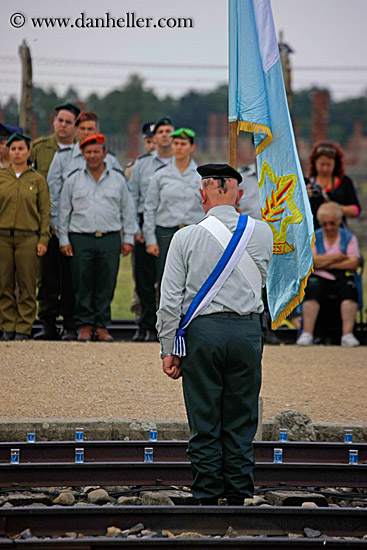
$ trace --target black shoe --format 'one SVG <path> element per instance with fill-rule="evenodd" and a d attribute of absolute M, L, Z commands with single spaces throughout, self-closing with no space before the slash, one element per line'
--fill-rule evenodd
<path fill-rule="evenodd" d="M 146 338 L 146 333 L 148 332 L 144 329 L 138 328 L 132 338 L 132 341 L 135 342 L 144 342 Z"/>
<path fill-rule="evenodd" d="M 61 341 L 76 341 L 77 339 L 77 333 L 76 329 L 70 328 L 64 328 L 62 332 L 60 337 Z"/>
<path fill-rule="evenodd" d="M 56 325 L 51 323 L 42 323 L 42 326 L 40 330 L 34 335 L 34 339 L 37 340 L 59 340 L 59 334 Z"/>
<path fill-rule="evenodd" d="M 268 345 L 280 345 L 280 341 L 273 330 L 267 330 L 264 336 L 264 343 Z"/>
<path fill-rule="evenodd" d="M 16 332 L 8 331 L 4 331 L 1 337 L 0 336 L 0 341 L 10 341 L 14 339 L 15 333 Z"/>
<path fill-rule="evenodd" d="M 244 497 L 233 496 L 229 496 L 226 500 L 227 500 L 227 504 L 230 506 L 243 506 L 244 502 Z"/>
<path fill-rule="evenodd" d="M 217 506 L 218 504 L 218 498 L 220 497 L 207 497 L 209 498 L 205 498 L 199 499 L 199 503 L 200 505 L 211 506 Z"/>
<path fill-rule="evenodd" d="M 14 339 L 14 340 L 19 341 L 23 341 L 30 340 L 31 338 L 31 336 L 27 334 L 23 333 L 16 333 Z"/>
<path fill-rule="evenodd" d="M 158 340 L 157 334 L 155 330 L 146 330 L 146 335 L 144 341 L 147 342 L 157 342 Z"/>

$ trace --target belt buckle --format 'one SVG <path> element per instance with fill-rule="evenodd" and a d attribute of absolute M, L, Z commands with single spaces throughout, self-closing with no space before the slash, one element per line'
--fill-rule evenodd
<path fill-rule="evenodd" d="M 95 237 L 99 237 L 98 238 L 103 236 L 103 233 L 99 231 L 96 231 L 94 234 Z"/>

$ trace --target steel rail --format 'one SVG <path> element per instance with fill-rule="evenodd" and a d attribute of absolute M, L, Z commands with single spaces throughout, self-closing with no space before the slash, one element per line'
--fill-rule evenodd
<path fill-rule="evenodd" d="M 18 486 L 27 487 L 105 485 L 173 485 L 177 486 L 190 485 L 192 481 L 192 476 L 190 462 L 155 462 L 151 463 L 137 462 L 113 462 L 109 463 L 85 462 L 83 463 L 42 463 L 0 464 L 0 487 L 14 487 Z M 255 485 L 262 486 L 323 487 L 367 487 L 367 465 L 291 463 L 276 464 L 263 462 L 257 462 L 254 472 Z"/>
<path fill-rule="evenodd" d="M 30 444 L 25 442 L 0 442 L 0 463 L 9 463 L 11 448 L 18 448 L 20 452 L 20 459 L 22 463 L 33 462 L 75 462 L 75 447 L 84 447 L 85 459 L 89 462 L 138 462 L 144 459 L 144 447 L 151 446 L 154 450 L 154 459 L 159 462 L 184 462 L 188 461 L 186 454 L 187 441 L 140 441 L 85 441 L 81 442 L 71 441 L 42 441 Z M 254 443 L 254 457 L 257 462 L 272 462 L 274 449 L 280 446 L 283 450 L 283 462 L 320 463 L 335 463 L 346 464 L 349 460 L 349 448 L 358 450 L 359 463 L 367 463 L 367 443 L 352 443 L 348 444 L 335 442 L 296 442 L 262 441 Z"/>
<path fill-rule="evenodd" d="M 306 527 L 316 530 L 327 536 L 347 536 L 362 537 L 366 534 L 367 516 L 367 508 L 320 508 L 288 507 L 174 506 L 91 506 L 65 507 L 55 506 L 51 507 L 26 507 L 0 508 L 0 534 L 4 537 L 12 537 L 20 533 L 25 529 L 30 529 L 33 536 L 59 536 L 69 532 L 82 533 L 86 536 L 98 536 L 105 535 L 107 527 L 112 526 L 125 530 L 140 522 L 145 528 L 157 532 L 166 529 L 175 534 L 190 531 L 213 536 L 225 534 L 229 526 L 236 530 L 240 536 L 283 536 L 289 533 L 303 534 Z"/>
<path fill-rule="evenodd" d="M 0 540 L 0 550 L 105 550 L 109 548 L 116 550 L 152 549 L 175 550 L 184 548 L 186 550 L 207 550 L 211 549 L 232 550 L 240 548 L 252 549 L 281 550 L 286 549 L 295 550 L 313 550 L 319 548 L 332 547 L 338 550 L 345 550 L 366 548 L 366 540 L 338 539 L 323 537 L 317 539 L 303 538 L 273 537 L 260 538 L 247 537 L 212 539 L 189 538 L 181 539 L 172 538 L 164 539 L 130 539 L 92 538 L 87 537 L 81 540 L 67 540 L 63 539 L 55 540 L 12 540 L 8 539 Z"/>

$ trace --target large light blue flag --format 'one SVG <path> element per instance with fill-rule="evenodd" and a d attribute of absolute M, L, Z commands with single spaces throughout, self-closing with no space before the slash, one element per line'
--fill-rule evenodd
<path fill-rule="evenodd" d="M 276 328 L 303 298 L 308 277 L 313 268 L 312 249 L 314 236 L 312 215 L 296 147 L 285 91 L 278 47 L 271 9 L 270 0 L 229 0 L 229 122 L 238 121 L 238 130 L 253 132 L 255 141 L 262 217 L 271 227 L 274 239 L 273 257 L 270 264 L 267 291 L 272 327 Z"/>

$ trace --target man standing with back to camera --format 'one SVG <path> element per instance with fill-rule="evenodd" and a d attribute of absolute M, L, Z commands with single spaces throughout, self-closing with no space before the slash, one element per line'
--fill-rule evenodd
<path fill-rule="evenodd" d="M 179 230 L 173 237 L 168 253 L 161 289 L 161 299 L 157 323 L 164 372 L 173 379 L 183 378 L 183 390 L 190 431 L 188 454 L 191 461 L 193 475 L 192 492 L 199 504 L 216 505 L 219 498 L 226 497 L 228 505 L 242 505 L 244 498 L 253 496 L 253 470 L 254 466 L 252 442 L 256 432 L 258 416 L 258 398 L 261 381 L 261 366 L 263 342 L 260 316 L 264 307 L 261 298 L 261 289 L 265 284 L 273 246 L 272 231 L 266 223 L 238 213 L 235 208 L 244 192 L 237 186 L 242 180 L 241 175 L 227 164 L 208 164 L 197 168 L 202 178 L 201 198 L 206 215 L 202 222 Z"/>

